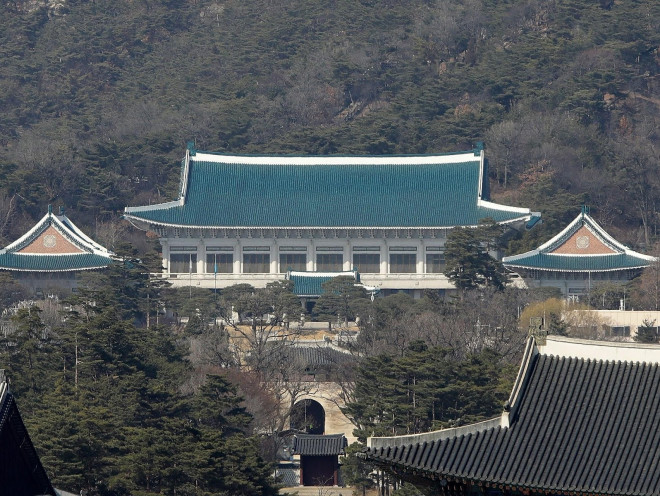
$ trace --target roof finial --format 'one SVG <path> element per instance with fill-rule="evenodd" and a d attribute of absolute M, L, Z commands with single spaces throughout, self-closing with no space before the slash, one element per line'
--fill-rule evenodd
<path fill-rule="evenodd" d="M 475 145 L 474 154 L 475 156 L 479 156 L 484 149 L 484 142 L 482 141 L 477 141 Z"/>
<path fill-rule="evenodd" d="M 65 210 L 64 206 L 60 206 L 59 209 L 59 215 L 62 216 L 64 215 Z"/>
<path fill-rule="evenodd" d="M 50 203 L 48 206 L 48 214 L 51 215 L 52 215 L 52 206 Z"/>
<path fill-rule="evenodd" d="M 589 213 L 589 206 L 585 205 L 582 205 L 581 212 L 584 215 L 588 215 Z"/>
<path fill-rule="evenodd" d="M 196 152 L 195 143 L 192 141 L 191 141 L 187 143 L 187 148 L 191 156 L 195 156 Z"/>

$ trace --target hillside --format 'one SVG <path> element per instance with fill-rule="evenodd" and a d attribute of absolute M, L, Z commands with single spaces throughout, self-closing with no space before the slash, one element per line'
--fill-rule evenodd
<path fill-rule="evenodd" d="M 543 211 L 545 224 L 512 243 L 510 251 L 527 249 L 558 231 L 585 203 L 599 222 L 622 241 L 643 250 L 655 241 L 658 224 L 660 75 L 660 4 L 654 0 L 546 1 L 335 0 L 331 1 L 209 0 L 16 0 L 0 4 L 0 215 L 0 239 L 5 243 L 19 236 L 49 205 L 64 205 L 80 225 L 110 247 L 118 237 L 130 237 L 145 250 L 144 235 L 117 223 L 123 207 L 173 199 L 179 177 L 179 165 L 186 141 L 194 140 L 199 149 L 242 153 L 365 154 L 437 153 L 471 148 L 476 141 L 485 141 L 494 196 L 501 201 Z"/>

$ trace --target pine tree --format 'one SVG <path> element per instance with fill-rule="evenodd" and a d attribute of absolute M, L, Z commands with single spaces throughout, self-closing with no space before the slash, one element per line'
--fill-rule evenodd
<path fill-rule="evenodd" d="M 657 343 L 659 339 L 658 332 L 658 327 L 656 326 L 655 321 L 644 320 L 642 325 L 638 326 L 637 331 L 634 337 L 635 341 L 643 343 Z"/>
<path fill-rule="evenodd" d="M 493 248 L 501 232 L 490 224 L 474 228 L 454 228 L 449 234 L 445 245 L 446 275 L 458 288 L 470 290 L 485 286 L 491 286 L 497 289 L 503 289 L 508 281 L 508 276 L 502 264 L 488 254 L 488 249 Z"/>
<path fill-rule="evenodd" d="M 322 283 L 323 294 L 318 299 L 314 307 L 314 314 L 321 320 L 327 321 L 330 324 L 338 319 L 345 323 L 355 318 L 358 313 L 358 309 L 362 308 L 364 303 L 368 302 L 367 294 L 363 287 L 356 286 L 355 278 L 351 276 L 339 276 Z"/>

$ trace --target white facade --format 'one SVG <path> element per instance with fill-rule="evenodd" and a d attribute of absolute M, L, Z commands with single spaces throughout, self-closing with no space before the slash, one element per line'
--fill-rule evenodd
<path fill-rule="evenodd" d="M 447 230 L 400 229 L 384 230 L 380 229 L 365 233 L 331 229 L 299 230 L 295 233 L 257 230 L 245 232 L 220 232 L 213 230 L 186 230 L 185 237 L 180 230 L 162 228 L 159 233 L 163 252 L 163 271 L 161 275 L 175 286 L 193 285 L 206 288 L 221 288 L 241 283 L 248 283 L 256 287 L 264 287 L 267 283 L 283 279 L 288 269 L 313 272 L 359 270 L 362 284 L 384 290 L 454 289 L 444 274 L 444 247 Z"/>

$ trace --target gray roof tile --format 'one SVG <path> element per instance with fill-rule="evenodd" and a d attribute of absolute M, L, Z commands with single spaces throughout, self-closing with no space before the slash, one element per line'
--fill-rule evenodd
<path fill-rule="evenodd" d="M 654 364 L 561 357 L 539 354 L 533 358 L 529 378 L 517 414 L 508 428 L 499 426 L 461 435 L 422 442 L 366 449 L 367 458 L 379 463 L 388 462 L 397 467 L 459 481 L 559 492 L 587 492 L 599 494 L 629 494 L 660 495 L 660 366 Z"/>
<path fill-rule="evenodd" d="M 294 454 L 312 456 L 324 456 L 341 455 L 345 453 L 345 448 L 348 444 L 344 434 L 323 435 L 297 434 L 294 438 L 293 444 Z"/>

